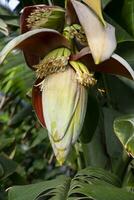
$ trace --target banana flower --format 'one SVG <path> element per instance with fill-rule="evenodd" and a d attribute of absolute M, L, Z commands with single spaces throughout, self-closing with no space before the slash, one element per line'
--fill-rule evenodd
<path fill-rule="evenodd" d="M 83 27 L 87 37 L 87 41 L 90 47 L 86 47 L 75 53 L 73 52 L 71 43 L 65 36 L 66 31 L 68 31 L 68 27 L 65 28 L 65 33 L 61 24 L 64 20 L 65 12 L 62 8 L 52 6 L 52 7 L 44 5 L 37 5 L 24 8 L 21 17 L 21 28 L 22 34 L 10 41 L 0 53 L 0 64 L 2 63 L 9 52 L 15 48 L 22 49 L 27 65 L 36 72 L 37 80 L 33 86 L 32 97 L 33 106 L 37 116 L 42 126 L 47 128 L 50 141 L 56 157 L 59 163 L 63 164 L 69 152 L 71 147 L 77 140 L 82 128 L 86 111 L 87 103 L 87 88 L 92 86 L 97 82 L 93 76 L 93 72 L 101 72 L 124 76 L 131 79 L 134 79 L 134 72 L 126 61 L 118 55 L 112 53 L 115 47 L 115 41 L 111 40 L 109 36 L 105 46 L 101 48 L 101 44 L 97 44 L 99 49 L 97 51 L 91 33 L 92 27 L 90 27 L 90 33 L 88 36 L 88 31 Z M 86 5 L 74 0 L 67 0 L 66 22 L 73 25 L 71 15 L 69 15 L 69 9 L 72 10 L 73 18 L 75 25 L 77 21 L 78 26 L 74 26 L 74 30 L 79 29 L 79 21 L 84 20 L 79 17 L 79 11 L 84 11 Z M 102 36 L 109 34 L 102 23 L 98 17 L 97 19 L 93 10 L 90 14 L 92 20 L 92 14 L 95 18 L 95 22 L 102 24 L 101 29 L 104 35 Z M 97 40 L 101 42 L 101 33 Z M 81 36 L 76 38 L 81 41 Z M 86 12 L 86 18 L 88 15 L 88 9 Z M 112 39 L 114 34 L 112 28 Z M 107 51 L 110 45 L 110 50 L 108 53 Z M 64 32 L 64 36 L 59 32 Z M 76 31 L 73 35 L 77 36 Z M 102 48 L 101 52 L 104 55 L 100 54 L 100 50 Z"/>

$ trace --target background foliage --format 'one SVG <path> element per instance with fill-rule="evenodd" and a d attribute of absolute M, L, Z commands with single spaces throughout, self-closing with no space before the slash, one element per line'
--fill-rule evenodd
<path fill-rule="evenodd" d="M 81 199 L 90 196 L 97 200 L 103 200 L 107 199 L 116 200 L 120 199 L 129 200 L 134 199 L 132 192 L 134 191 L 134 162 L 132 156 L 134 156 L 134 82 L 125 78 L 108 75 L 104 75 L 97 73 L 95 75 L 98 80 L 98 86 L 89 91 L 89 97 L 87 113 L 84 125 L 80 139 L 72 150 L 71 154 L 64 166 L 60 167 L 56 162 L 47 135 L 47 131 L 40 126 L 37 120 L 31 105 L 31 88 L 35 79 L 33 72 L 26 67 L 23 56 L 20 52 L 15 50 L 8 57 L 0 68 L 0 162 L 0 199 L 3 200 L 7 199 L 7 194 L 6 189 L 14 185 L 22 185 L 36 183 L 38 185 L 22 186 L 17 186 L 9 190 L 9 200 L 19 200 L 48 199 L 53 197 L 56 199 L 64 199 L 68 196 L 68 200 L 75 199 Z M 134 70 L 134 25 L 133 21 L 134 15 L 132 8 L 134 5 L 134 0 L 103 0 L 102 3 L 104 10 L 104 15 L 107 20 L 116 27 L 116 33 L 118 44 L 116 52 L 128 61 Z M 19 26 L 19 19 L 20 11 L 24 6 L 51 2 L 49 1 L 31 1 L 22 0 L 13 13 L 7 8 L 0 6 L 0 51 L 5 44 L 20 33 Z M 64 6 L 64 1 L 56 0 L 51 1 L 56 5 Z M 86 167 L 88 168 L 79 172 L 74 176 L 78 170 Z M 55 178 L 57 179 L 49 182 L 48 180 Z M 65 173 L 66 176 L 57 176 Z M 101 93 L 97 90 L 101 88 Z M 70 177 L 74 177 L 71 181 Z M 114 175 L 110 174 L 111 171 Z"/>

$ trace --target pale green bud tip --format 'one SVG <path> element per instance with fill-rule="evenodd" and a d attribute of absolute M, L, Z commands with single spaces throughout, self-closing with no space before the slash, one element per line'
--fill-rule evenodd
<path fill-rule="evenodd" d="M 101 63 L 101 59 L 96 59 L 95 62 L 96 66 L 97 65 Z"/>
<path fill-rule="evenodd" d="M 60 150 L 59 149 L 57 156 L 56 154 L 56 158 L 60 166 L 63 165 L 63 164 L 65 161 L 64 151 Z"/>

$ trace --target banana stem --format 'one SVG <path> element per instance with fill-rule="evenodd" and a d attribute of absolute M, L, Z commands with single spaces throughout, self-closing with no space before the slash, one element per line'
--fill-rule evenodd
<path fill-rule="evenodd" d="M 79 170 L 83 169 L 83 167 L 80 154 L 79 150 L 79 146 L 76 142 L 75 147 L 75 149 L 77 157 L 77 161 L 78 169 Z"/>
<path fill-rule="evenodd" d="M 50 6 L 54 5 L 53 4 L 51 0 L 48 0 L 49 7 Z"/>

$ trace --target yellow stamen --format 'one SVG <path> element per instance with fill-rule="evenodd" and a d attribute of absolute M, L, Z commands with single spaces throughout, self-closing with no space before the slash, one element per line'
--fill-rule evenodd
<path fill-rule="evenodd" d="M 44 59 L 41 60 L 39 64 L 32 66 L 36 69 L 36 73 L 38 79 L 39 78 L 41 79 L 46 77 L 51 74 L 59 72 L 64 72 L 67 67 L 70 54 L 70 51 L 68 49 L 64 48 L 58 48 L 60 49 L 56 49 L 52 51 L 48 54 L 46 55 Z"/>
<path fill-rule="evenodd" d="M 68 33 L 67 36 L 68 34 L 71 39 L 76 38 L 79 43 L 85 46 L 86 44 L 87 46 L 87 41 L 84 31 L 80 25 L 76 24 L 74 24 L 74 25 L 66 27 L 64 30 L 65 36 L 67 32 Z"/>
<path fill-rule="evenodd" d="M 80 84 L 86 86 L 86 87 L 93 86 L 95 85 L 97 81 L 93 78 L 93 74 L 87 73 L 75 73 L 77 74 L 76 78 Z"/>
<path fill-rule="evenodd" d="M 34 66 L 35 69 L 36 67 L 36 71 L 37 77 L 42 79 L 43 78 L 53 73 L 64 71 L 65 71 L 66 67 L 67 67 L 68 61 L 69 58 L 67 57 L 62 56 L 60 57 L 56 57 L 58 58 L 52 57 L 48 59 L 42 60 L 39 64 Z"/>
<path fill-rule="evenodd" d="M 89 72 L 85 65 L 82 63 L 78 61 L 70 61 L 71 66 L 75 69 L 76 73 L 76 78 L 80 84 L 86 87 L 94 86 L 95 85 L 97 81 L 96 80 L 93 76 L 94 76 L 93 73 Z"/>
<path fill-rule="evenodd" d="M 41 26 L 39 25 L 46 23 L 48 19 L 48 18 L 51 14 L 52 13 L 52 9 L 48 8 L 43 8 L 37 7 L 37 9 L 36 9 L 31 13 L 27 19 L 27 27 L 31 29 L 31 28 L 33 29 L 39 27 Z"/>

